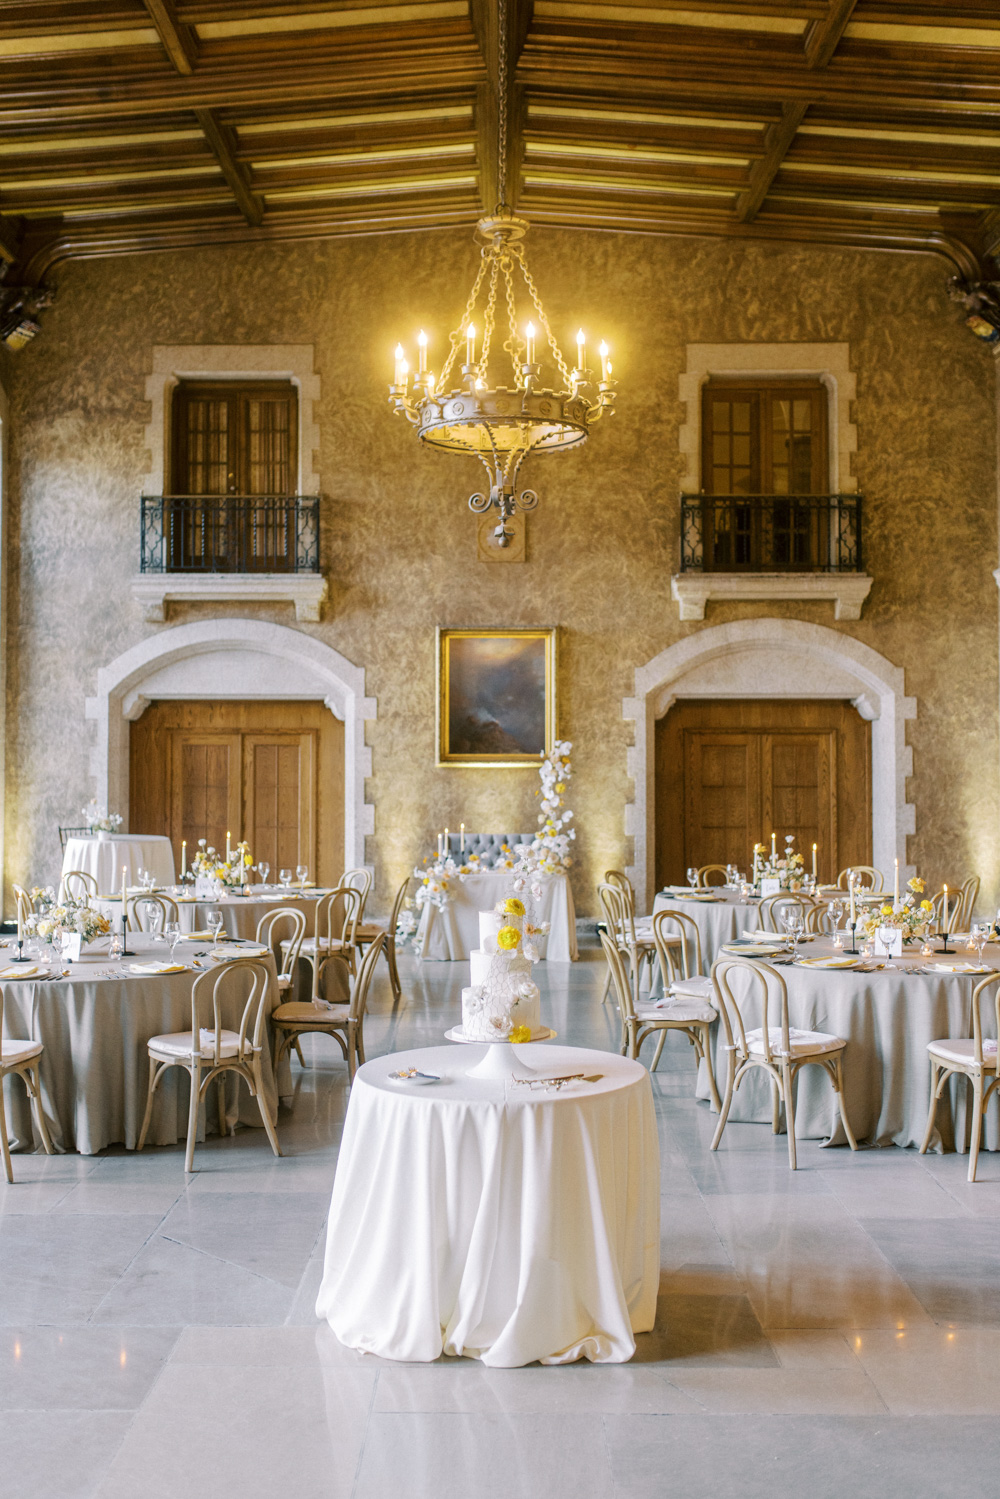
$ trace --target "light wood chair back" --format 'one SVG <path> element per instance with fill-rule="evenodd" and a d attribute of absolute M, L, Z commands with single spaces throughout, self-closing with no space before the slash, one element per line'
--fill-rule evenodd
<path fill-rule="evenodd" d="M 345 871 L 339 883 L 340 888 L 350 888 L 355 890 L 359 893 L 361 900 L 359 909 L 358 920 L 362 921 L 368 896 L 372 888 L 373 878 L 371 870 L 363 867 L 359 867 Z"/>
<path fill-rule="evenodd" d="M 131 930 L 147 934 L 164 932 L 167 922 L 175 921 L 179 923 L 179 907 L 171 897 L 159 894 L 138 894 L 127 898 L 127 914 Z"/>
<path fill-rule="evenodd" d="M 718 864 L 708 864 L 698 869 L 697 888 L 703 889 L 726 884 L 728 876 L 726 866 Z M 712 879 L 713 875 L 718 875 L 722 878 Z"/>
<path fill-rule="evenodd" d="M 685 913 L 665 909 L 655 913 L 652 920 L 652 930 L 665 991 L 679 977 L 688 978 L 703 975 L 703 960 L 699 929 L 696 921 Z M 675 928 L 681 939 L 680 944 L 665 939 L 675 934 L 669 928 Z M 678 975 L 676 961 L 679 955 L 683 973 Z M 694 964 L 692 969 L 691 960 L 692 948 L 694 952 Z"/>
<path fill-rule="evenodd" d="M 292 907 L 277 907 L 264 915 L 258 922 L 255 935 L 258 943 L 271 949 L 278 971 L 279 980 L 286 979 L 289 983 L 280 987 L 290 987 L 295 974 L 306 926 L 306 919 L 302 910 Z"/>
<path fill-rule="evenodd" d="M 761 900 L 758 912 L 758 928 L 785 936 L 784 928 L 780 925 L 783 912 L 798 911 L 803 916 L 803 931 L 809 930 L 808 922 L 810 911 L 814 909 L 814 903 L 796 894 L 780 893 Z"/>
<path fill-rule="evenodd" d="M 61 878 L 59 889 L 60 899 L 88 902 L 98 897 L 98 887 L 97 880 L 87 872 L 82 870 L 72 870 L 66 872 Z"/>
<path fill-rule="evenodd" d="M 884 878 L 881 871 L 872 866 L 856 865 L 843 869 L 838 876 L 837 885 L 839 889 L 848 890 L 850 874 L 854 871 L 856 888 L 861 889 L 869 889 L 880 893 L 884 887 Z"/>
<path fill-rule="evenodd" d="M 966 931 L 970 930 L 981 883 L 979 876 L 971 876 L 963 882 L 960 893 L 962 902 L 959 920 L 961 924 L 955 928 L 958 930 Z"/>
<path fill-rule="evenodd" d="M 635 910 L 635 900 L 634 887 L 625 872 L 617 870 L 608 870 L 605 874 L 605 882 L 614 886 L 620 890 L 625 899 L 627 907 L 631 910 L 634 918 Z"/>
<path fill-rule="evenodd" d="M 611 882 L 602 882 L 597 886 L 599 899 L 604 913 L 608 935 L 620 950 L 635 946 L 634 916 L 630 907 L 627 896 L 620 886 Z"/>
<path fill-rule="evenodd" d="M 357 1067 L 365 1062 L 363 1029 L 371 981 L 385 942 L 385 933 L 378 932 L 362 958 L 353 982 L 348 1004 L 335 1003 L 328 1009 L 315 1002 L 308 1004 L 292 1003 L 280 1006 L 273 1014 L 272 1021 L 280 1037 L 275 1058 L 276 1068 L 286 1048 L 297 1044 L 300 1036 L 311 1033 L 332 1035 L 338 1043 L 348 1065 L 349 1080 L 353 1082 Z M 341 957 L 335 953 L 324 956 L 317 954 L 316 967 L 321 979 L 330 964 Z"/>
<path fill-rule="evenodd" d="M 625 1054 L 629 1028 L 635 1021 L 634 999 L 628 970 L 624 956 L 619 946 L 607 932 L 602 932 L 599 937 L 607 960 L 622 1027 L 622 1054 Z"/>
<path fill-rule="evenodd" d="M 363 894 L 355 886 L 341 885 L 328 895 L 319 899 L 316 905 L 312 995 L 316 999 L 320 961 L 324 956 L 337 955 L 346 961 L 353 976 L 357 970 L 357 931 L 363 906 Z"/>

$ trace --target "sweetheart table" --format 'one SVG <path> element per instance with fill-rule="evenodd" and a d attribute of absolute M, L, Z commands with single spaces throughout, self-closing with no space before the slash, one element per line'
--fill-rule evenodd
<path fill-rule="evenodd" d="M 510 891 L 512 871 L 485 871 L 467 876 L 462 883 L 456 877 L 451 883 L 453 898 L 442 909 L 429 904 L 423 906 L 416 939 L 423 942 L 421 957 L 425 960 L 468 961 L 470 952 L 479 946 L 478 912 L 492 910 L 500 899 Z M 535 904 L 538 921 L 550 923 L 548 937 L 535 941 L 540 953 L 547 961 L 563 962 L 576 961 L 578 955 L 575 924 L 575 909 L 569 881 L 565 874 L 532 876 L 542 887 L 542 896 Z"/>
<path fill-rule="evenodd" d="M 443 1354 L 474 1357 L 498 1368 L 573 1361 L 624 1362 L 635 1352 L 635 1334 L 653 1328 L 659 1273 L 659 1153 L 650 1077 L 639 1063 L 605 1052 L 538 1044 L 517 1048 L 520 1062 L 540 1077 L 583 1072 L 600 1080 L 572 1084 L 557 1092 L 468 1074 L 483 1058 L 483 1046 L 428 1048 L 374 1059 L 358 1069 L 350 1097 L 331 1203 L 324 1270 L 316 1308 L 343 1344 L 392 1359 L 429 1362 Z M 393 1081 L 388 1074 L 413 1066 L 442 1078 L 432 1085 Z"/>

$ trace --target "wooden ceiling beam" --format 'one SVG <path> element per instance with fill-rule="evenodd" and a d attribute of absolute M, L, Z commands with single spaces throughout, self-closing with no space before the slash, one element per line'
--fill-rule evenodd
<path fill-rule="evenodd" d="M 263 203 L 253 192 L 245 169 L 236 159 L 234 138 L 229 128 L 221 123 L 212 109 L 196 108 L 194 113 L 242 213 L 250 225 L 257 226 L 262 222 L 264 210 Z"/>
<path fill-rule="evenodd" d="M 190 75 L 194 70 L 198 54 L 197 38 L 191 28 L 179 21 L 173 0 L 143 0 L 170 60 L 179 74 Z"/>
<path fill-rule="evenodd" d="M 806 66 L 811 69 L 825 68 L 831 60 L 841 40 L 858 0 L 829 0 L 828 12 L 825 18 L 812 22 L 805 35 L 804 48 Z"/>
<path fill-rule="evenodd" d="M 766 133 L 764 155 L 754 164 L 747 189 L 739 197 L 736 207 L 737 218 L 744 223 L 751 222 L 761 207 L 792 143 L 808 107 L 804 101 L 784 103 L 781 122 L 770 127 Z"/>

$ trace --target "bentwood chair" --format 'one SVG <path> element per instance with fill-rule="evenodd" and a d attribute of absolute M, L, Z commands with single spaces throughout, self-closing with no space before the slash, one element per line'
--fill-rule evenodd
<path fill-rule="evenodd" d="M 299 959 L 309 963 L 312 971 L 312 997 L 317 996 L 318 968 L 317 959 L 339 954 L 345 960 L 352 975 L 357 971 L 357 931 L 364 898 L 359 890 L 342 884 L 329 894 L 318 899 L 315 910 L 315 936 L 302 940 L 299 951 Z"/>
<path fill-rule="evenodd" d="M 966 932 L 970 930 L 981 881 L 978 876 L 971 876 L 963 882 L 960 891 L 962 904 L 960 912 L 955 925 L 955 930 Z"/>
<path fill-rule="evenodd" d="M 411 876 L 407 876 L 402 882 L 397 890 L 388 922 L 385 926 L 378 922 L 358 924 L 356 938 L 359 950 L 363 951 L 380 933 L 385 937 L 384 949 L 394 1001 L 398 1001 L 401 995 L 401 987 L 397 966 L 396 933 L 400 916 L 410 883 Z"/>
<path fill-rule="evenodd" d="M 322 998 L 314 985 L 314 999 L 310 1003 L 290 1002 L 281 1005 L 272 1013 L 271 1020 L 279 1036 L 275 1059 L 275 1068 L 279 1064 L 285 1050 L 306 1033 L 331 1035 L 337 1040 L 348 1066 L 349 1081 L 353 1082 L 357 1067 L 365 1062 L 363 1028 L 369 990 L 373 974 L 384 945 L 385 934 L 380 932 L 372 940 L 355 974 L 348 1003 L 331 1003 Z M 316 967 L 318 985 L 322 987 L 323 974 L 329 963 L 343 959 L 341 954 L 335 953 L 318 959 Z"/>
<path fill-rule="evenodd" d="M 0 983 L 0 1148 L 2 1152 L 6 1181 L 12 1184 L 14 1180 L 8 1138 L 3 1091 L 3 1081 L 9 1075 L 18 1075 L 24 1083 L 32 1104 L 39 1134 L 46 1154 L 54 1154 L 43 1111 L 40 1089 L 39 1064 L 44 1049 L 41 1041 L 14 1039 L 3 1035 L 4 986 Z"/>
<path fill-rule="evenodd" d="M 127 915 L 131 930 L 146 934 L 162 934 L 169 922 L 179 922 L 179 907 L 171 897 L 158 894 L 138 894 L 127 899 Z"/>
<path fill-rule="evenodd" d="M 274 1155 L 282 1155 L 265 1096 L 262 1058 L 266 1040 L 266 1016 L 269 988 L 269 970 L 263 962 L 251 959 L 238 959 L 218 965 L 196 977 L 191 991 L 191 1030 L 154 1036 L 148 1043 L 150 1074 L 146 1108 L 137 1148 L 142 1151 L 151 1119 L 156 1088 L 169 1068 L 182 1066 L 190 1077 L 189 1113 L 184 1171 L 192 1173 L 200 1106 L 211 1083 L 216 1081 L 220 1135 L 226 1135 L 225 1092 L 226 1073 L 233 1072 L 243 1079 L 256 1099 Z M 245 995 L 238 1031 L 222 1026 L 223 990 L 228 987 L 232 998 L 234 985 L 236 996 Z M 210 1011 L 210 1025 L 203 1024 Z"/>
<path fill-rule="evenodd" d="M 758 929 L 784 935 L 784 930 L 781 925 L 783 915 L 794 912 L 801 915 L 803 920 L 803 931 L 807 931 L 809 914 L 813 907 L 813 903 L 795 894 L 780 893 L 761 900 L 758 912 Z"/>
<path fill-rule="evenodd" d="M 67 871 L 62 877 L 59 886 L 60 898 L 71 900 L 79 900 L 87 902 L 98 897 L 98 884 L 96 879 L 86 871 L 78 870 Z"/>
<path fill-rule="evenodd" d="M 787 989 L 782 974 L 770 964 L 738 957 L 725 957 L 714 962 L 712 974 L 728 1059 L 725 1093 L 719 1122 L 710 1149 L 718 1150 L 735 1093 L 749 1072 L 761 1068 L 770 1078 L 773 1102 L 772 1130 L 776 1135 L 780 1130 L 780 1111 L 784 1104 L 790 1168 L 796 1170 L 794 1098 L 797 1073 L 805 1065 L 820 1065 L 828 1074 L 838 1101 L 841 1121 L 852 1151 L 857 1148 L 844 1103 L 842 1056 L 847 1041 L 828 1033 L 798 1031 L 789 1026 Z M 745 1016 L 757 1009 L 762 1019 L 759 1027 L 747 1029 Z M 741 995 L 734 994 L 730 976 L 742 976 Z"/>
<path fill-rule="evenodd" d="M 848 891 L 850 875 L 853 872 L 857 889 L 869 889 L 876 892 L 881 892 L 884 887 L 884 878 L 881 871 L 872 866 L 856 865 L 843 869 L 838 876 L 837 888 Z"/>
<path fill-rule="evenodd" d="M 372 887 L 373 877 L 371 870 L 363 867 L 359 867 L 345 871 L 339 882 L 340 887 L 346 887 L 356 890 L 362 898 L 358 913 L 359 922 L 363 921 L 366 903 Z"/>
<path fill-rule="evenodd" d="M 280 998 L 287 1000 L 294 997 L 294 983 L 307 920 L 301 910 L 293 907 L 279 907 L 264 915 L 257 924 L 256 939 L 258 943 L 271 949 L 278 970 L 277 981 Z M 294 1046 L 301 1065 L 306 1066 L 297 1040 Z"/>
<path fill-rule="evenodd" d="M 978 877 L 972 877 L 959 886 L 948 886 L 948 903 L 949 907 L 947 927 L 951 933 L 968 932 L 980 884 Z M 938 930 L 945 930 L 944 911 L 944 889 L 942 888 L 932 898 L 934 928 Z"/>
<path fill-rule="evenodd" d="M 618 950 L 626 956 L 630 967 L 634 999 L 638 1000 L 641 985 L 642 967 L 647 963 L 651 972 L 656 950 L 651 928 L 638 931 L 629 898 L 618 885 L 602 881 L 598 886 L 598 893 L 605 916 L 605 931 Z M 613 980 L 613 974 L 609 966 L 602 1003 L 606 1000 Z M 682 945 L 681 938 L 676 938 L 675 945 Z"/>
<path fill-rule="evenodd" d="M 983 1120 L 986 1110 L 1000 1083 L 1000 1054 L 996 1040 L 983 1040 L 980 998 L 993 986 L 1000 985 L 1000 973 L 995 972 L 976 985 L 972 997 L 972 1038 L 934 1040 L 927 1045 L 931 1065 L 930 1100 L 927 1128 L 919 1153 L 925 1154 L 933 1136 L 938 1100 L 952 1076 L 964 1076 L 972 1083 L 973 1095 L 968 1182 L 975 1183 Z M 994 1020 L 1000 1037 L 1000 986 L 993 993 Z M 958 1152 L 965 1153 L 964 1132 L 956 1140 Z"/>
<path fill-rule="evenodd" d="M 726 884 L 728 876 L 727 867 L 719 864 L 708 864 L 698 869 L 697 888 L 705 889 Z M 722 876 L 715 880 L 715 875 Z"/>
<path fill-rule="evenodd" d="M 643 1043 L 650 1035 L 658 1034 L 659 1038 L 651 1068 L 656 1071 L 668 1031 L 684 1032 L 694 1049 L 699 1062 L 704 1060 L 708 1070 L 713 1106 L 717 1113 L 721 1105 L 712 1069 L 710 1034 L 717 1015 L 712 1005 L 696 998 L 680 997 L 658 1002 L 653 1000 L 635 1000 L 624 955 L 607 934 L 601 933 L 601 940 L 612 976 L 621 1020 L 621 1054 L 638 1060 Z"/>

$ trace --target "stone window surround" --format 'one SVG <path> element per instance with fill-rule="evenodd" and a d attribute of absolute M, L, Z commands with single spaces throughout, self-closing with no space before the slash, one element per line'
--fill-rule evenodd
<path fill-rule="evenodd" d="M 627 871 L 644 910 L 652 909 L 655 886 L 655 724 L 677 700 L 733 698 L 799 698 L 851 700 L 862 717 L 872 723 L 872 813 L 873 863 L 885 872 L 898 856 L 901 876 L 907 878 L 916 871 L 906 863 L 906 837 L 915 832 L 915 807 L 906 801 L 906 778 L 912 774 L 912 750 L 905 744 L 905 721 L 916 717 L 916 700 L 904 694 L 904 670 L 844 632 L 795 620 L 769 618 L 739 621 L 695 631 L 635 670 L 635 694 L 622 700 L 622 718 L 635 722 L 635 744 L 627 751 L 627 771 L 634 783 L 634 799 L 625 806 L 625 834 L 633 838 L 633 859 Z"/>
<path fill-rule="evenodd" d="M 814 376 L 828 389 L 829 475 L 830 493 L 857 493 L 857 480 L 852 471 L 852 456 L 857 450 L 857 428 L 850 420 L 850 404 L 856 397 L 856 375 L 851 371 L 849 343 L 807 343 L 687 344 L 686 369 L 679 377 L 679 395 L 686 413 L 679 430 L 679 448 L 683 463 L 681 490 L 687 495 L 701 492 L 701 390 L 709 378 L 752 377 L 770 378 Z M 873 581 L 866 575 L 778 574 L 734 575 L 730 574 L 678 573 L 671 578 L 671 593 L 683 621 L 702 620 L 708 600 L 760 599 L 832 600 L 837 620 L 857 620 Z"/>
<path fill-rule="evenodd" d="M 210 379 L 243 380 L 288 379 L 297 387 L 299 411 L 296 487 L 299 494 L 321 494 L 321 482 L 315 467 L 320 438 L 313 407 L 320 394 L 320 376 L 314 372 L 314 345 L 206 345 L 153 346 L 152 372 L 146 379 L 146 397 L 151 405 L 151 418 L 144 431 L 150 459 L 147 492 L 163 494 L 168 481 L 172 392 L 181 379 Z M 132 580 L 132 591 L 147 622 L 164 622 L 170 602 L 285 601 L 293 603 L 297 621 L 318 622 L 327 591 L 327 579 L 317 574 L 249 574 L 199 575 L 141 574 Z"/>

